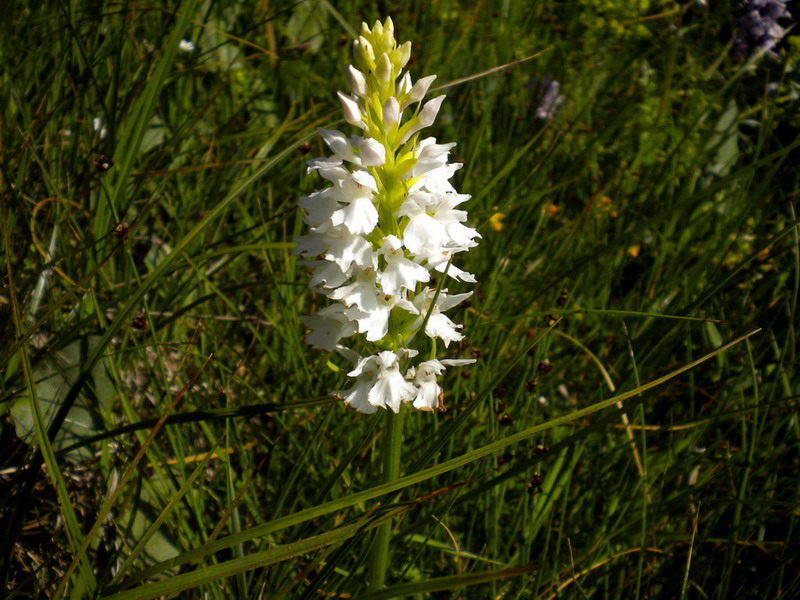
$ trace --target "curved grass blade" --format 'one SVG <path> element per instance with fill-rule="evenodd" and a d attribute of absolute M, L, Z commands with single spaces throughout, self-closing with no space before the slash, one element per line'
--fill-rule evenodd
<path fill-rule="evenodd" d="M 491 455 L 506 447 L 526 440 L 552 428 L 576 421 L 659 386 L 705 362 L 759 332 L 758 329 L 736 339 L 706 355 L 666 375 L 638 387 L 569 414 L 529 428 L 436 465 L 387 483 L 289 515 L 249 529 L 238 534 L 231 535 L 182 554 L 172 559 L 157 564 L 134 575 L 128 585 L 154 576 L 173 567 L 190 562 L 196 562 L 213 553 L 233 546 L 337 511 L 405 488 L 423 482 Z"/>
<path fill-rule="evenodd" d="M 432 592 L 456 590 L 464 587 L 506 579 L 532 571 L 538 567 L 524 567 L 520 568 L 503 569 L 435 578 L 424 581 L 398 585 L 387 589 L 356 596 L 353 600 L 383 600 L 393 598 L 404 598 Z"/>
<path fill-rule="evenodd" d="M 178 593 L 217 580 L 293 558 L 348 539 L 360 533 L 367 531 L 393 519 L 409 509 L 404 507 L 375 518 L 369 513 L 353 523 L 309 538 L 263 551 L 254 553 L 160 581 L 117 593 L 100 600 L 145 600 Z"/>
<path fill-rule="evenodd" d="M 194 483 L 201 473 L 203 473 L 208 463 L 215 454 L 218 447 L 218 445 L 209 450 L 202 460 L 183 484 L 179 490 L 175 493 L 159 515 L 153 522 L 145 533 L 141 536 L 136 545 L 119 568 L 112 581 L 113 583 L 121 579 L 142 551 L 144 551 L 148 542 L 163 523 L 169 516 Z"/>
<path fill-rule="evenodd" d="M 269 414 L 275 412 L 328 404 L 339 402 L 338 398 L 326 397 L 319 397 L 291 403 L 260 403 L 237 408 L 199 410 L 169 416 L 164 423 L 165 426 L 203 421 L 222 420 L 243 417 L 248 417 Z M 154 418 L 130 424 L 83 439 L 56 452 L 57 455 L 64 454 L 76 449 L 101 441 L 114 438 L 124 434 L 152 428 L 160 419 Z"/>
<path fill-rule="evenodd" d="M 637 311 L 606 309 L 558 309 L 528 312 L 524 314 L 508 318 L 494 319 L 498 323 L 507 323 L 535 319 L 552 315 L 566 316 L 587 314 L 585 315 L 599 315 L 621 317 L 651 318 L 677 320 L 687 321 L 720 323 L 725 322 L 725 320 L 658 313 L 654 313 Z"/>

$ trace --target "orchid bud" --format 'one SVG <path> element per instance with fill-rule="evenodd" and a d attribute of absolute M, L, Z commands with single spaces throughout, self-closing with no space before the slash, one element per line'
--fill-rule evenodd
<path fill-rule="evenodd" d="M 362 97 L 366 95 L 367 91 L 367 86 L 366 79 L 363 73 L 351 65 L 348 65 L 347 75 L 353 94 Z"/>
<path fill-rule="evenodd" d="M 326 144 L 336 155 L 341 156 L 346 160 L 351 160 L 355 157 L 355 153 L 352 149 L 350 144 L 345 135 L 338 131 L 334 130 L 329 130 L 319 127 L 317 131 L 323 139 Z"/>
<path fill-rule="evenodd" d="M 383 103 L 383 117 L 384 123 L 387 129 L 388 130 L 398 122 L 400 118 L 400 109 L 398 101 L 395 97 L 390 97 Z"/>
<path fill-rule="evenodd" d="M 381 40 L 383 37 L 383 26 L 379 20 L 377 20 L 373 26 L 372 31 L 373 38 L 377 41 Z"/>
<path fill-rule="evenodd" d="M 362 114 L 356 100 L 337 91 L 337 94 L 341 101 L 345 120 L 349 123 L 363 128 L 364 124 L 362 120 Z"/>
<path fill-rule="evenodd" d="M 401 95 L 407 94 L 412 87 L 410 73 L 406 72 L 401 78 L 398 84 L 398 96 L 403 96 Z"/>
<path fill-rule="evenodd" d="M 387 17 L 383 25 L 383 34 L 382 36 L 387 42 L 393 46 L 396 45 L 395 37 L 394 32 L 394 26 L 391 17 Z"/>
<path fill-rule="evenodd" d="M 418 102 L 424 98 L 432 82 L 436 79 L 436 75 L 433 75 L 419 79 L 411 88 L 403 103 L 403 108 L 404 108 L 413 103 Z"/>
<path fill-rule="evenodd" d="M 405 143 L 413 134 L 422 129 L 429 126 L 434 122 L 442 103 L 446 96 L 443 95 L 426 102 L 419 114 L 414 121 L 410 121 L 406 126 L 412 125 L 401 137 L 400 144 Z"/>
<path fill-rule="evenodd" d="M 376 69 L 375 73 L 378 80 L 384 83 L 388 82 L 390 80 L 392 73 L 392 64 L 387 54 L 384 52 L 380 56 L 376 62 Z"/>
<path fill-rule="evenodd" d="M 441 95 L 425 103 L 418 117 L 420 124 L 424 127 L 430 126 L 435 120 L 441 106 L 441 105 L 446 97 L 445 95 Z"/>
<path fill-rule="evenodd" d="M 403 43 L 394 53 L 393 62 L 395 69 L 399 72 L 405 67 L 409 60 L 411 55 L 411 41 Z"/>
<path fill-rule="evenodd" d="M 357 66 L 363 71 L 370 70 L 374 65 L 375 57 L 375 53 L 372 45 L 365 37 L 361 36 L 354 43 L 354 56 L 356 59 Z"/>
<path fill-rule="evenodd" d="M 362 139 L 359 143 L 359 151 L 361 158 L 362 165 L 366 167 L 378 167 L 384 165 L 386 158 L 386 151 L 384 146 L 374 138 L 368 138 L 366 139 Z"/>

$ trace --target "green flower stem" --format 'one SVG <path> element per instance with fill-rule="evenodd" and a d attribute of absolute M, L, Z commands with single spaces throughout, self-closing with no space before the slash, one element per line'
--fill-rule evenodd
<path fill-rule="evenodd" d="M 383 448 L 383 483 L 389 483 L 399 478 L 403 423 L 404 415 L 402 410 L 396 414 L 390 411 L 386 410 L 386 427 Z M 390 542 L 392 535 L 392 521 L 387 521 L 379 526 L 370 559 L 370 572 L 369 587 L 370 591 L 376 591 L 382 589 L 385 582 L 390 560 Z"/>

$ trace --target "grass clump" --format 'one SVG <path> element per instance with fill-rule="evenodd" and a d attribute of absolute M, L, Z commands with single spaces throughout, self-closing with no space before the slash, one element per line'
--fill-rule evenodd
<path fill-rule="evenodd" d="M 296 200 L 319 186 L 304 161 L 325 153 L 315 127 L 341 128 L 337 98 L 357 24 L 385 17 L 365 2 L 204 3 L 187 0 L 173 8 L 91 2 L 11 4 L 0 27 L 0 213 L 2 217 L 0 261 L 0 488 L 2 585 L 9 596 L 152 598 L 176 593 L 217 598 L 405 597 L 538 598 L 792 597 L 799 593 L 797 347 L 798 251 L 798 45 L 791 32 L 770 55 L 731 56 L 740 8 L 724 3 L 556 3 L 415 4 L 389 7 L 397 31 L 414 45 L 413 76 L 435 73 L 447 97 L 432 135 L 457 142 L 452 158 L 465 164 L 455 177 L 483 243 L 458 264 L 480 281 L 468 305 L 455 312 L 469 338 L 450 355 L 480 360 L 446 377 L 445 413 L 406 415 L 400 478 L 394 488 L 378 478 L 382 424 L 325 395 L 345 384 L 347 364 L 304 345 L 300 317 L 321 304 L 292 254 L 293 240 L 304 228 Z M 367 593 L 369 559 L 376 527 L 393 522 L 392 553 L 385 589 Z M 538 111 L 555 81 L 559 83 L 554 110 Z"/>

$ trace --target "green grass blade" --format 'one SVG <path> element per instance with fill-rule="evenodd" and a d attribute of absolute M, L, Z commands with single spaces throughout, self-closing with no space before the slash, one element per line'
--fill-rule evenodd
<path fill-rule="evenodd" d="M 392 598 L 406 598 L 414 595 L 431 593 L 441 591 L 455 591 L 461 588 L 508 579 L 532 571 L 533 567 L 525 568 L 512 568 L 461 574 L 459 575 L 434 578 L 421 582 L 417 582 L 393 586 L 387 589 L 356 596 L 356 600 L 384 600 Z"/>
<path fill-rule="evenodd" d="M 129 583 L 148 578 L 179 565 L 200 560 L 218 551 L 345 508 L 406 488 L 467 465 L 555 427 L 576 421 L 659 386 L 720 354 L 758 332 L 757 330 L 732 341 L 710 353 L 666 375 L 634 389 L 563 416 L 529 428 L 434 466 L 400 478 L 390 483 L 385 483 L 363 491 L 301 511 L 249 529 L 237 535 L 231 535 L 153 566 L 133 575 Z"/>
<path fill-rule="evenodd" d="M 144 600 L 179 593 L 219 579 L 230 577 L 247 571 L 281 562 L 343 541 L 355 535 L 372 529 L 404 512 L 407 509 L 399 509 L 374 519 L 368 515 L 351 524 L 324 533 L 319 535 L 264 551 L 252 553 L 246 556 L 199 569 L 189 573 L 175 576 L 159 582 L 149 584 L 103 597 L 102 600 Z"/>

